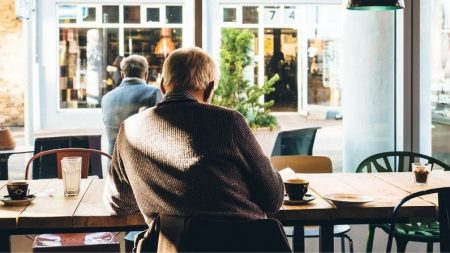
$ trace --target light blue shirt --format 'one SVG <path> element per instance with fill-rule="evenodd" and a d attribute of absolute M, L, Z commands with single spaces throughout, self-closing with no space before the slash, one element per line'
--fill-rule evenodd
<path fill-rule="evenodd" d="M 118 87 L 103 96 L 101 104 L 104 124 L 106 128 L 106 133 L 109 145 L 108 150 L 109 154 L 112 154 L 116 138 L 121 124 L 126 118 L 139 112 L 140 109 L 154 106 L 162 99 L 162 95 L 159 89 L 146 83 L 143 79 L 132 77 L 126 77 Z"/>

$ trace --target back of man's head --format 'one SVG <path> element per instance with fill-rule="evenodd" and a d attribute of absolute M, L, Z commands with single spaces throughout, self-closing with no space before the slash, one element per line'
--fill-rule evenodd
<path fill-rule="evenodd" d="M 180 88 L 188 90 L 205 90 L 211 82 L 215 80 L 216 76 L 216 67 L 214 62 L 207 52 L 197 47 L 193 47 L 191 48 L 181 48 L 171 52 L 167 59 L 165 60 L 162 72 L 165 87 L 174 86 L 171 88 Z"/>
<path fill-rule="evenodd" d="M 148 69 L 148 63 L 145 57 L 138 55 L 130 55 L 122 60 L 120 64 L 120 67 L 122 72 L 125 77 L 135 77 L 145 79 L 145 74 L 147 73 Z"/>

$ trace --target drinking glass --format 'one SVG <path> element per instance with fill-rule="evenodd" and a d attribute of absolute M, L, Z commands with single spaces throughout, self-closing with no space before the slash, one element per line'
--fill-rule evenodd
<path fill-rule="evenodd" d="M 416 163 L 412 163 L 412 170 L 414 174 L 415 183 L 419 185 L 422 185 L 427 184 L 428 176 L 431 171 L 431 164 L 424 164 Z"/>
<path fill-rule="evenodd" d="M 78 196 L 80 189 L 81 170 L 82 162 L 82 157 L 77 157 L 66 157 L 62 158 L 61 162 L 62 170 L 62 174 L 64 185 L 64 196 L 67 197 Z"/>

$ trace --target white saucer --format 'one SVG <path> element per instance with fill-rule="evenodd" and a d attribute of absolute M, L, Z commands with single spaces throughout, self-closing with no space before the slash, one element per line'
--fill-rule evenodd
<path fill-rule="evenodd" d="M 2 201 L 3 202 L 5 206 L 24 206 L 29 204 L 37 197 L 34 195 L 29 195 L 23 200 L 13 200 L 8 196 L 0 197 L 0 201 Z"/>
<path fill-rule="evenodd" d="M 331 194 L 326 194 L 322 197 L 333 202 L 333 204 L 337 205 L 338 206 L 355 206 L 360 205 L 371 202 L 375 200 L 374 197 L 366 195 L 355 194 L 345 193 L 335 193 Z"/>
<path fill-rule="evenodd" d="M 306 204 L 311 201 L 313 201 L 316 197 L 314 195 L 310 194 L 305 194 L 303 199 L 301 200 L 291 200 L 287 198 L 289 197 L 285 197 L 284 202 L 284 204 L 289 205 L 301 205 Z"/>

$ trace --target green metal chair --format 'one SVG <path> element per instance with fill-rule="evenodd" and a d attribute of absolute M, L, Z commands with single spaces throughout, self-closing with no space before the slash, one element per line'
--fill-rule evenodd
<path fill-rule="evenodd" d="M 360 163 L 356 170 L 357 173 L 365 172 L 369 173 L 376 172 L 401 172 L 412 171 L 412 163 L 416 162 L 420 159 L 424 162 L 428 163 L 432 165 L 432 170 L 437 165 L 446 171 L 450 171 L 450 166 L 432 157 L 419 153 L 404 151 L 394 151 L 375 154 L 367 158 Z M 427 252 L 433 252 L 433 243 L 438 242 L 440 237 L 439 232 L 439 225 L 435 219 L 420 219 L 414 220 L 410 219 L 410 223 L 396 224 L 393 234 L 396 241 L 398 252 L 404 252 L 409 241 L 423 242 L 427 243 Z M 390 224 L 369 224 L 369 233 L 366 248 L 366 252 L 372 252 L 375 232 L 376 227 L 380 228 L 388 234 L 390 230 Z"/>
<path fill-rule="evenodd" d="M 392 217 L 390 227 L 388 242 L 386 252 L 391 252 L 392 243 L 396 226 L 396 220 L 400 209 L 405 203 L 414 198 L 420 197 L 426 195 L 437 193 L 438 195 L 438 210 L 437 214 L 439 223 L 440 237 L 439 241 L 440 245 L 440 252 L 450 252 L 450 193 L 450 187 L 443 187 L 441 188 L 437 188 L 416 192 L 409 195 L 402 199 L 398 205 L 394 208 Z"/>

